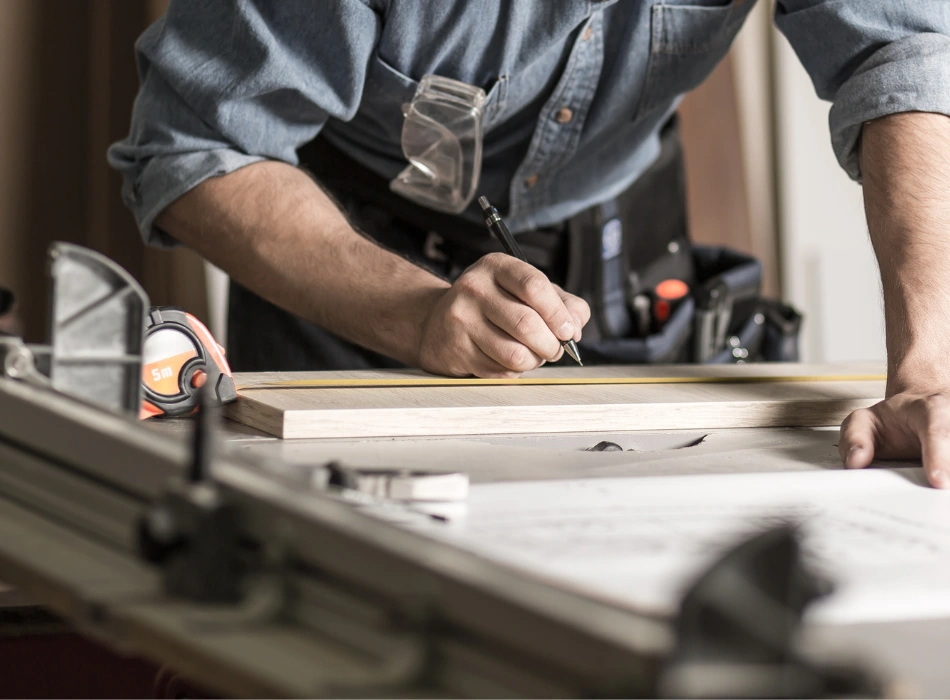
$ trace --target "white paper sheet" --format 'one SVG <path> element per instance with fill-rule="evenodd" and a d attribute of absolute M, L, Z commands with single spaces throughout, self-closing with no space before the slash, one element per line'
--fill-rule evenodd
<path fill-rule="evenodd" d="M 466 517 L 447 525 L 422 526 L 432 536 L 579 591 L 638 609 L 672 614 L 683 592 L 724 550 L 757 531 L 783 521 L 801 523 L 808 561 L 837 585 L 834 593 L 808 610 L 811 622 L 848 623 L 901 619 L 950 617 L 950 493 L 927 488 L 921 469 L 874 469 L 853 471 L 685 476 L 486 484 L 472 487 Z"/>

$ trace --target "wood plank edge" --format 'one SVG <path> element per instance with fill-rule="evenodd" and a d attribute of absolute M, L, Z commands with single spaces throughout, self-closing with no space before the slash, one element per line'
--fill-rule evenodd
<path fill-rule="evenodd" d="M 283 412 L 282 437 L 288 439 L 421 437 L 445 436 L 633 431 L 729 429 L 738 428 L 837 427 L 851 411 L 876 404 L 882 398 L 854 398 L 856 399 L 807 400 L 776 402 L 751 401 L 710 404 L 706 403 L 575 405 L 563 406 L 564 414 L 550 413 L 544 416 L 532 416 L 533 408 L 510 407 L 501 420 L 498 407 L 473 407 L 405 409 L 369 409 L 357 412 L 350 410 L 305 411 L 293 410 Z M 492 420 L 497 426 L 477 425 L 487 419 Z M 412 413 L 413 422 L 407 426 L 406 413 Z M 253 427 L 269 430 L 261 424 L 247 423 Z M 545 411 L 560 407 L 544 406 Z"/>
<path fill-rule="evenodd" d="M 239 396 L 238 400 L 225 406 L 225 416 L 230 419 L 280 438 L 287 438 L 285 426 L 285 412 L 266 404 L 245 396 Z"/>

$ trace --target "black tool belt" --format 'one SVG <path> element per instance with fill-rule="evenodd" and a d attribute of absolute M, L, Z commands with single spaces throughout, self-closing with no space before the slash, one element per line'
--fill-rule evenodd
<path fill-rule="evenodd" d="M 485 255 L 494 252 L 503 252 L 503 248 L 484 225 L 422 207 L 392 192 L 386 179 L 358 163 L 323 138 L 317 138 L 300 149 L 298 153 L 301 163 L 339 204 L 357 230 L 387 248 L 449 279 L 454 279 L 466 268 Z M 518 234 L 519 245 L 531 264 L 556 278 L 556 269 L 562 266 L 564 225 Z"/>
<path fill-rule="evenodd" d="M 518 234 L 519 242 L 528 260 L 568 291 L 587 300 L 593 313 L 580 346 L 585 363 L 614 364 L 635 363 L 797 361 L 801 316 L 790 306 L 761 297 L 762 266 L 756 259 L 724 248 L 695 246 L 689 241 L 682 150 L 675 118 L 662 130 L 660 158 L 630 187 L 615 198 L 591 207 L 557 226 Z M 325 138 L 319 138 L 299 150 L 301 162 L 347 213 L 355 228 L 396 253 L 450 280 L 485 254 L 504 250 L 484 226 L 421 207 L 391 192 L 387 181 L 332 146 Z M 684 282 L 688 293 L 667 300 L 657 293 L 668 280 Z"/>

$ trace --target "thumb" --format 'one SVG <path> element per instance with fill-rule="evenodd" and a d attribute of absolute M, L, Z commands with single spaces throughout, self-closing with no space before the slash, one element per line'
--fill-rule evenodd
<path fill-rule="evenodd" d="M 840 429 L 840 437 L 838 447 L 840 456 L 846 468 L 855 469 L 868 467 L 872 463 L 875 453 L 875 417 L 871 409 L 860 409 L 850 414 L 843 422 Z"/>

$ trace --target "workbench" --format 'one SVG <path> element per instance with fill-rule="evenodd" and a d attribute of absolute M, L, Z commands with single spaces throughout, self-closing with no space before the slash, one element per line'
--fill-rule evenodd
<path fill-rule="evenodd" d="M 751 429 L 606 433 L 602 434 L 518 435 L 481 437 L 399 438 L 354 441 L 344 440 L 282 440 L 230 421 L 226 428 L 230 445 L 266 460 L 279 460 L 291 465 L 309 465 L 333 459 L 368 467 L 397 467 L 437 471 L 449 468 L 468 472 L 473 484 L 505 481 L 678 475 L 835 470 L 843 469 L 837 449 L 838 428 L 800 429 Z M 806 627 L 806 643 L 822 649 L 864 658 L 900 683 L 900 692 L 907 697 L 945 697 L 950 689 L 950 668 L 942 660 L 943 649 L 950 634 L 950 619 Z M 635 452 L 579 452 L 601 440 L 609 440 Z M 156 429 L 177 431 L 187 426 L 156 423 Z M 882 466 L 906 466 L 901 463 L 877 462 Z"/>
<path fill-rule="evenodd" d="M 258 462 L 276 465 L 287 474 L 335 459 L 361 466 L 440 471 L 448 468 L 468 473 L 473 485 L 511 481 L 620 477 L 635 478 L 670 475 L 811 471 L 842 469 L 836 448 L 837 428 L 785 429 L 744 429 L 591 433 L 408 438 L 283 440 L 230 421 L 223 421 L 221 435 L 229 451 Z M 863 659 L 897 682 L 903 694 L 925 697 L 945 697 L 950 689 L 950 669 L 942 662 L 943 642 L 950 634 L 950 619 L 836 626 L 807 626 L 804 640 L 819 655 L 823 650 Z M 147 422 L 148 429 L 170 443 L 187 443 L 194 425 L 190 418 Z M 237 635 L 219 655 L 218 662 L 254 653 L 254 646 Z M 635 452 L 582 452 L 600 440 L 609 440 Z M 27 604 L 56 594 L 39 586 L 36 591 L 19 591 Z M 167 637 L 168 661 L 181 660 L 183 649 Z M 137 612 L 139 623 L 162 613 L 160 609 L 143 609 Z M 287 641 L 286 633 L 274 628 L 272 643 Z M 151 653 L 162 653 L 162 645 L 150 644 Z M 252 686 L 251 692 L 269 690 L 267 685 Z M 124 563 L 115 562 L 116 575 L 122 574 Z M 132 640 L 142 630 L 125 630 Z M 263 660 L 248 658 L 249 665 L 260 664 Z M 129 571 L 130 580 L 143 574 Z M 288 659 L 287 670 L 292 673 L 294 666 Z M 91 585 L 78 580 L 77 587 Z"/>

